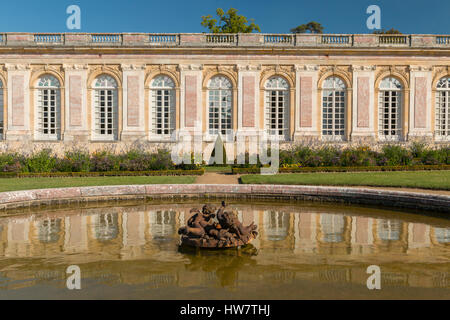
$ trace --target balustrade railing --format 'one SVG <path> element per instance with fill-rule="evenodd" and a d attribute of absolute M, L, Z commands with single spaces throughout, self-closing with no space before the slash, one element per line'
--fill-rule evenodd
<path fill-rule="evenodd" d="M 236 41 L 236 35 L 206 35 L 206 42 L 209 43 L 235 43 Z"/>
<path fill-rule="evenodd" d="M 350 41 L 351 37 L 348 35 L 323 35 L 321 38 L 321 43 L 324 44 L 340 44 L 340 45 L 344 44 L 348 44 L 352 43 Z"/>
<path fill-rule="evenodd" d="M 437 36 L 436 39 L 436 44 L 441 45 L 450 45 L 450 36 Z"/>
<path fill-rule="evenodd" d="M 409 38 L 408 36 L 400 35 L 382 35 L 380 36 L 379 37 L 379 42 L 380 44 L 397 45 L 404 45 L 408 44 L 408 40 Z"/>
<path fill-rule="evenodd" d="M 63 34 L 34 34 L 34 42 L 37 43 L 62 43 L 63 41 Z"/>
<path fill-rule="evenodd" d="M 175 46 L 198 47 L 205 46 L 230 47 L 234 46 L 239 47 L 303 47 L 307 48 L 314 47 L 339 47 L 372 48 L 380 47 L 385 48 L 404 48 L 408 47 L 427 48 L 445 48 L 450 47 L 450 35 L 393 35 L 357 34 L 353 35 L 337 34 L 260 34 L 256 33 L 250 34 L 201 34 L 197 33 L 175 34 L 143 33 L 96 33 L 92 34 L 86 33 L 0 33 L 0 45 L 5 46 L 43 46 L 47 45 L 70 46 L 95 46 L 110 45 L 127 47 L 140 46 Z"/>
<path fill-rule="evenodd" d="M 273 44 L 289 44 L 293 43 L 293 36 L 291 35 L 264 35 L 264 43 Z"/>
<path fill-rule="evenodd" d="M 121 43 L 122 38 L 121 34 L 92 34 L 91 37 L 91 42 L 94 43 Z"/>
<path fill-rule="evenodd" d="M 170 44 L 177 43 L 177 35 L 173 35 L 157 34 L 153 34 L 149 35 L 149 41 L 150 43 L 159 44 Z"/>

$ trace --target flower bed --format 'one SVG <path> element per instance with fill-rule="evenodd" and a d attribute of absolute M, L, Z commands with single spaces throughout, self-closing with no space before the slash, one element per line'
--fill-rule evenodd
<path fill-rule="evenodd" d="M 188 170 L 179 170 L 165 170 L 143 171 L 116 171 L 94 172 L 55 172 L 33 173 L 7 172 L 0 172 L 0 178 L 25 178 L 48 177 L 90 177 L 113 176 L 171 176 L 194 175 L 204 175 L 204 169 Z"/>
<path fill-rule="evenodd" d="M 366 166 L 344 167 L 282 167 L 279 169 L 279 173 L 302 173 L 325 172 L 366 172 L 389 171 L 413 171 L 436 170 L 450 170 L 450 165 L 412 165 L 408 166 Z M 258 174 L 261 172 L 261 168 L 257 168 L 233 168 L 232 171 L 233 174 Z"/>

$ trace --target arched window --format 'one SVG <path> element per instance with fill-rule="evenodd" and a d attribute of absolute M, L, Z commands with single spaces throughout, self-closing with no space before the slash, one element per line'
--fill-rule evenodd
<path fill-rule="evenodd" d="M 232 84 L 229 79 L 223 76 L 216 76 L 211 78 L 208 84 L 208 128 L 210 134 L 221 134 L 226 135 L 232 133 Z"/>
<path fill-rule="evenodd" d="M 378 222 L 377 227 L 378 235 L 381 240 L 387 241 L 391 241 L 400 240 L 402 228 L 402 223 L 399 221 L 380 219 Z"/>
<path fill-rule="evenodd" d="M 341 242 L 345 239 L 343 236 L 345 231 L 345 217 L 341 215 L 331 214 L 322 214 L 320 218 L 321 225 L 321 229 L 323 233 L 323 241 L 329 243 L 336 243 Z"/>
<path fill-rule="evenodd" d="M 345 137 L 345 120 L 346 98 L 346 86 L 343 80 L 338 77 L 333 76 L 326 78 L 321 89 L 323 89 L 322 96 L 322 134 L 323 138 L 333 140 L 342 141 Z"/>
<path fill-rule="evenodd" d="M 57 78 L 52 75 L 43 75 L 38 80 L 35 98 L 36 112 L 35 118 L 36 128 L 36 138 L 44 140 L 57 140 L 60 138 L 61 116 L 60 84 Z"/>
<path fill-rule="evenodd" d="M 176 212 L 174 211 L 164 210 L 166 211 L 151 211 L 149 217 L 149 228 L 150 234 L 154 241 L 160 241 L 162 242 L 171 239 L 176 232 Z"/>
<path fill-rule="evenodd" d="M 436 239 L 439 243 L 443 243 L 445 244 L 450 243 L 450 228 L 441 228 L 435 227 L 434 230 L 435 235 Z"/>
<path fill-rule="evenodd" d="M 277 241 L 284 240 L 288 236 L 289 230 L 289 213 L 274 211 L 264 211 L 263 219 L 263 223 L 264 233 L 267 240 L 272 241 Z"/>
<path fill-rule="evenodd" d="M 108 75 L 101 75 L 94 80 L 93 87 L 93 113 L 94 139 L 103 140 L 116 140 L 118 136 L 118 86 L 116 80 L 112 77 Z"/>
<path fill-rule="evenodd" d="M 119 235 L 118 214 L 116 213 L 107 213 L 103 214 L 98 214 L 94 215 L 94 221 L 93 226 L 96 239 L 102 241 L 107 241 L 115 239 Z"/>
<path fill-rule="evenodd" d="M 277 76 L 268 79 L 265 85 L 265 128 L 268 132 L 269 135 L 277 135 L 280 139 L 287 140 L 289 139 L 289 115 L 290 111 L 289 94 L 289 84 L 284 78 Z"/>
<path fill-rule="evenodd" d="M 379 137 L 380 139 L 396 141 L 400 140 L 402 133 L 402 114 L 403 96 L 402 98 L 403 87 L 399 80 L 393 77 L 386 77 L 381 82 L 379 88 L 379 106 L 378 110 L 379 126 Z"/>
<path fill-rule="evenodd" d="M 170 136 L 175 129 L 176 115 L 175 85 L 173 81 L 170 77 L 163 75 L 158 75 L 151 82 L 151 99 L 150 97 L 151 104 L 151 126 L 152 134 L 158 136 Z"/>
<path fill-rule="evenodd" d="M 56 242 L 60 239 L 61 225 L 61 219 L 57 218 L 56 219 L 50 218 L 39 222 L 38 225 L 38 238 L 41 242 L 46 243 L 51 243 Z"/>
<path fill-rule="evenodd" d="M 3 140 L 4 138 L 4 94 L 3 89 L 4 91 L 3 84 L 3 83 L 0 79 L 0 140 Z"/>
<path fill-rule="evenodd" d="M 436 115 L 435 124 L 435 131 L 436 137 L 441 139 L 450 138 L 450 83 L 450 77 L 444 77 L 438 82 L 437 87 L 436 96 L 436 100 L 435 117 Z"/>

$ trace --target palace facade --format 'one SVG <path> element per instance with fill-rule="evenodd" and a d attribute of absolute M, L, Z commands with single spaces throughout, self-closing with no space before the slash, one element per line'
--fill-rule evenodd
<path fill-rule="evenodd" d="M 432 144 L 450 143 L 450 36 L 430 35 L 321 35 L 313 34 L 279 35 L 257 34 L 83 34 L 79 33 L 51 34 L 7 33 L 0 36 L 0 150 L 29 151 L 47 147 L 59 152 L 78 146 L 95 150 L 104 148 L 119 151 L 135 146 L 146 148 L 166 147 L 175 141 L 171 136 L 175 130 L 200 128 L 206 141 L 211 140 L 218 134 L 234 137 L 259 130 L 279 136 L 286 146 L 296 143 L 319 145 L 323 143 L 379 145 L 388 142 L 406 143 L 420 139 Z"/>

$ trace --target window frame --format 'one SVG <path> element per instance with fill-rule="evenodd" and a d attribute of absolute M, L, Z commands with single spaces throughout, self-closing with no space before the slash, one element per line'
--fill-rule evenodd
<path fill-rule="evenodd" d="M 176 129 L 176 92 L 175 83 L 173 79 L 169 76 L 164 74 L 161 74 L 154 76 L 150 83 L 149 92 L 149 108 L 150 110 L 149 115 L 150 129 L 149 127 L 150 135 L 150 140 L 158 141 L 159 140 L 170 140 L 173 133 Z M 168 115 L 167 128 L 163 128 L 160 130 L 170 130 L 167 134 L 163 133 L 159 134 L 154 131 L 159 130 L 155 126 L 157 123 L 157 117 L 154 112 L 157 111 L 157 95 L 158 91 L 162 91 L 162 98 L 161 100 L 163 104 L 165 101 L 164 97 L 168 98 Z M 163 125 L 165 123 L 164 119 L 166 117 L 162 114 L 162 121 Z M 163 91 L 168 91 L 167 96 Z M 157 82 L 159 80 L 159 84 L 154 82 Z"/>
<path fill-rule="evenodd" d="M 450 74 L 439 79 L 438 83 L 436 84 L 435 107 L 435 120 L 434 133 L 435 139 L 441 141 L 450 140 Z M 445 129 L 438 128 L 438 126 L 443 126 Z M 439 132 L 444 132 L 444 134 L 439 134 Z M 441 106 L 443 102 L 444 106 Z M 444 124 L 441 122 L 444 121 Z"/>
<path fill-rule="evenodd" d="M 207 140 L 214 140 L 219 135 L 224 138 L 224 141 L 228 141 L 229 137 L 233 137 L 233 119 L 234 115 L 233 108 L 234 101 L 233 96 L 233 82 L 226 76 L 219 74 L 210 78 L 208 82 L 206 96 L 206 103 L 207 107 L 206 112 L 206 132 Z M 218 129 L 211 128 L 211 114 L 214 114 L 214 119 L 217 119 Z M 215 104 L 216 102 L 220 104 L 212 108 L 211 103 Z M 211 99 L 213 95 L 218 97 L 216 99 Z M 226 102 L 226 106 L 222 106 L 222 102 Z M 212 109 L 218 109 L 217 112 L 210 110 Z M 223 114 L 228 115 L 223 119 Z M 229 112 L 225 110 L 229 108 Z M 225 122 L 225 129 L 223 126 Z M 221 100 L 225 98 L 225 101 Z M 218 82 L 220 83 L 213 83 Z"/>
<path fill-rule="evenodd" d="M 5 114 L 4 110 L 5 106 L 5 102 L 4 100 L 5 96 L 4 91 L 5 89 L 3 83 L 3 81 L 0 77 L 0 141 L 5 140 Z"/>
<path fill-rule="evenodd" d="M 43 74 L 37 79 L 37 83 L 34 91 L 34 107 L 35 111 L 34 118 L 34 139 L 40 141 L 57 141 L 61 140 L 62 105 L 61 90 L 61 83 L 55 75 L 49 74 Z M 48 115 L 47 122 L 45 119 L 45 97 L 47 97 L 47 107 L 51 108 L 52 97 L 55 104 L 54 116 Z M 45 129 L 45 123 L 51 125 L 52 119 L 54 117 L 54 128 L 49 127 Z M 56 131 L 53 133 L 46 133 L 43 131 L 47 130 L 51 131 L 52 129 Z M 47 110 L 47 113 L 51 113 L 51 110 Z"/>
<path fill-rule="evenodd" d="M 289 83 L 283 76 L 275 75 L 267 79 L 264 85 L 264 129 L 269 136 L 272 137 L 277 136 L 279 141 L 290 141 L 290 113 L 291 107 L 290 90 L 291 88 Z M 278 111 L 280 107 L 279 103 L 282 96 L 282 112 Z M 270 128 L 273 124 L 275 119 L 275 128 Z M 273 106 L 274 100 L 277 105 Z M 278 132 L 278 134 L 274 134 L 273 131 Z M 280 114 L 282 114 L 283 118 L 280 118 Z M 280 123 L 283 125 L 280 129 Z M 273 107 L 275 107 L 275 111 L 273 111 Z M 283 131 L 282 135 L 279 131 Z"/>
<path fill-rule="evenodd" d="M 92 117 L 91 126 L 91 130 L 92 134 L 91 137 L 93 141 L 119 141 L 119 88 L 117 80 L 112 76 L 108 74 L 101 74 L 94 79 L 92 85 L 92 95 L 91 99 L 92 103 L 91 112 Z M 112 109 L 111 114 L 112 134 L 103 134 L 99 132 L 103 129 L 107 131 L 107 127 L 103 128 L 99 127 L 101 120 L 101 107 L 100 105 L 102 93 L 105 95 L 104 102 L 108 104 L 108 97 L 111 96 L 111 104 Z M 109 115 L 105 116 L 105 125 L 107 126 Z M 96 109 L 100 109 L 98 113 Z"/>
<path fill-rule="evenodd" d="M 378 139 L 382 141 L 391 141 L 393 142 L 402 141 L 403 134 L 404 130 L 403 121 L 404 98 L 405 94 L 403 82 L 394 76 L 386 76 L 381 81 L 378 87 Z M 396 123 L 396 128 L 392 130 L 392 106 L 393 102 L 392 98 L 394 98 L 393 93 L 396 92 L 396 116 L 397 114 Z M 385 103 L 388 102 L 388 128 L 383 128 L 386 119 L 384 109 L 386 109 Z M 395 130 L 397 134 L 383 134 L 382 131 L 387 131 L 391 132 Z M 389 87 L 382 87 L 388 81 L 389 83 Z M 400 87 L 392 84 L 397 83 Z M 388 96 L 384 95 L 389 92 Z"/>
<path fill-rule="evenodd" d="M 340 77 L 335 75 L 331 75 L 324 80 L 322 84 L 321 105 L 321 129 L 320 134 L 323 141 L 331 141 L 342 142 L 346 140 L 347 124 L 347 109 L 348 101 L 347 86 L 344 80 Z M 324 128 L 325 114 L 327 114 L 326 121 L 331 122 L 331 128 Z M 336 122 L 338 118 L 339 120 L 341 128 L 336 128 Z M 330 106 L 325 106 L 325 103 L 331 104 L 331 112 L 328 112 Z M 336 108 L 343 109 L 342 111 L 336 112 Z M 342 134 L 336 134 L 337 131 L 342 131 Z M 339 103 L 344 105 L 337 107 Z M 331 132 L 331 134 L 325 134 L 325 132 Z M 332 94 L 326 96 L 324 96 L 328 93 Z M 329 97 L 332 101 L 328 101 Z M 327 112 L 324 112 L 326 108 Z M 325 102 L 325 97 L 327 101 Z"/>

